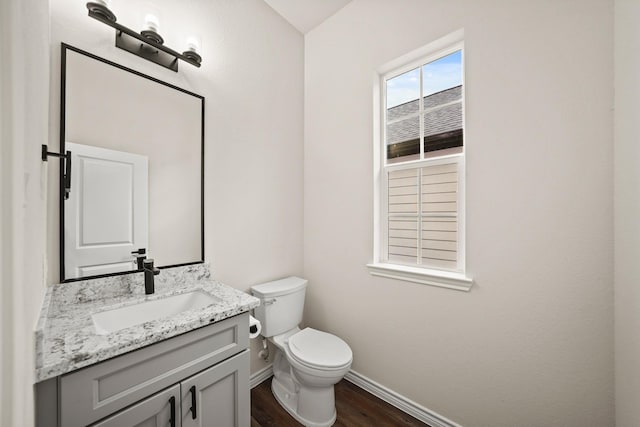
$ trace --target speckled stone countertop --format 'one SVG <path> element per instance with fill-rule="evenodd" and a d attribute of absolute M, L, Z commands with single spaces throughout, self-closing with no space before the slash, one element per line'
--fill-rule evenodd
<path fill-rule="evenodd" d="M 189 266 L 164 269 L 155 278 L 155 294 L 144 295 L 144 274 L 137 273 L 51 285 L 47 289 L 35 334 L 36 354 L 36 383 L 140 348 L 247 311 L 259 305 L 259 300 L 245 293 L 211 279 L 208 264 L 197 264 Z M 180 314 L 143 323 L 104 335 L 97 334 L 91 317 L 93 313 L 197 290 L 213 295 L 220 301 L 203 308 L 185 311 Z"/>

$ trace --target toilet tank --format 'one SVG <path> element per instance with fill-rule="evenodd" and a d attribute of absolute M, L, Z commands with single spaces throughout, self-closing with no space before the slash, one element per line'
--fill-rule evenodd
<path fill-rule="evenodd" d="M 262 328 L 261 334 L 265 337 L 271 337 L 288 331 L 294 328 L 300 324 L 302 318 L 307 280 L 299 277 L 292 276 L 286 278 L 253 286 L 251 290 L 252 295 L 260 299 L 261 303 L 260 306 L 254 309 L 254 316 L 261 322 Z"/>

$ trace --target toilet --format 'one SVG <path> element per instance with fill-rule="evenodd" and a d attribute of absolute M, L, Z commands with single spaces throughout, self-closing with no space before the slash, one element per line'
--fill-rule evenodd
<path fill-rule="evenodd" d="M 333 425 L 336 419 L 334 392 L 334 385 L 342 379 L 349 370 L 352 362 L 352 351 L 346 342 L 334 335 L 311 328 L 299 329 L 302 318 L 307 280 L 296 277 L 289 277 L 283 279 L 253 286 L 250 293 L 261 300 L 261 305 L 254 309 L 254 314 L 262 326 L 262 335 L 267 338 L 275 345 L 276 349 L 273 365 L 272 391 L 276 399 L 287 412 L 298 421 L 308 427 L 325 427 Z"/>

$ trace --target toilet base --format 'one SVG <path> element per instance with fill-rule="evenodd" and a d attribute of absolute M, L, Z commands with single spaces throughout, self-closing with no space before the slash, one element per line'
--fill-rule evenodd
<path fill-rule="evenodd" d="M 273 366 L 272 391 L 277 401 L 292 417 L 307 427 L 330 427 L 336 422 L 336 415 L 334 389 L 333 385 L 318 387 L 302 385 L 298 379 L 294 377 L 293 369 L 280 349 L 276 349 Z"/>
<path fill-rule="evenodd" d="M 283 382 L 274 376 L 272 380 L 272 384 L 271 388 L 274 395 L 279 404 L 295 419 L 306 427 L 330 427 L 335 423 L 337 414 L 334 407 L 332 416 L 328 420 L 321 422 L 315 421 L 311 421 L 305 418 L 298 413 L 298 403 L 299 394 L 295 390 L 296 386 L 291 379 L 283 378 Z M 333 394 L 333 389 L 331 391 Z"/>

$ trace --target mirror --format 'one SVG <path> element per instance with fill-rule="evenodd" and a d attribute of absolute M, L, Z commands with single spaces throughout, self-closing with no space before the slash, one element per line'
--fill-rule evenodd
<path fill-rule="evenodd" d="M 147 258 L 154 258 L 156 267 L 163 268 L 204 262 L 204 97 L 62 43 L 61 132 L 61 152 L 72 151 L 71 186 L 67 199 L 63 182 L 64 168 L 61 168 L 61 263 L 61 282 L 136 271 L 138 267 L 133 252 L 144 247 Z"/>

